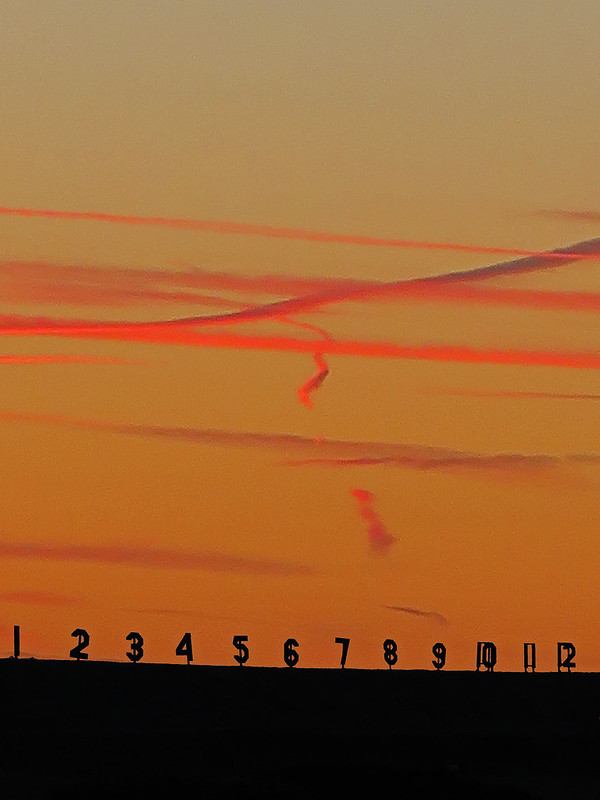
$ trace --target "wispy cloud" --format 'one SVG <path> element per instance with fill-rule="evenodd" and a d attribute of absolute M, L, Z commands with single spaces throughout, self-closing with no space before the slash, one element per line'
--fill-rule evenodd
<path fill-rule="evenodd" d="M 428 454 L 423 446 L 422 454 L 415 446 L 413 454 L 383 455 L 368 455 L 356 457 L 345 457 L 329 458 L 319 457 L 285 461 L 285 467 L 317 466 L 343 468 L 377 466 L 402 467 L 422 471 L 430 471 L 473 470 L 489 472 L 508 472 L 516 470 L 541 471 L 567 466 L 600 464 L 600 455 L 592 454 L 568 454 L 560 456 L 518 453 L 505 453 L 493 454 L 458 452 L 452 455 L 444 455 Z"/>
<path fill-rule="evenodd" d="M 286 457 L 281 466 L 303 466 L 307 465 L 348 466 L 391 465 L 420 470 L 441 470 L 459 467 L 484 470 L 510 470 L 520 468 L 545 470 L 567 465 L 600 465 L 600 453 L 549 454 L 507 453 L 479 453 L 439 447 L 391 442 L 382 442 L 312 438 L 289 434 L 250 432 L 107 422 L 53 415 L 43 415 L 0 411 L 0 419 L 9 422 L 27 422 L 63 426 L 75 429 L 102 431 L 117 434 L 171 439 L 196 444 L 233 448 L 247 448 L 276 451 Z"/>
<path fill-rule="evenodd" d="M 0 261 L 0 295 L 3 303 L 38 304 L 49 304 L 98 307 L 131 306 L 152 303 L 183 305 L 214 306 L 225 308 L 239 308 L 247 303 L 198 292 L 196 286 L 195 271 L 172 271 L 135 267 L 89 266 L 73 264 L 58 264 L 40 261 Z"/>
<path fill-rule="evenodd" d="M 254 575 L 279 576 L 312 575 L 317 572 L 312 567 L 263 558 L 242 557 L 218 552 L 189 551 L 160 548 L 124 546 L 118 545 L 55 544 L 40 542 L 2 542 L 0 546 L 0 558 L 18 558 L 72 562 L 82 562 L 152 568 L 186 570 L 197 570 L 215 572 L 231 572 Z"/>
<path fill-rule="evenodd" d="M 383 608 L 394 611 L 420 617 L 434 619 L 439 623 L 443 625 L 447 624 L 447 618 L 439 612 L 422 610 L 416 608 L 392 605 L 387 605 Z"/>

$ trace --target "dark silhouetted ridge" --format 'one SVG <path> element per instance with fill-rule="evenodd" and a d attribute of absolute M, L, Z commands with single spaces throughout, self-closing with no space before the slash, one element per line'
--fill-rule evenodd
<path fill-rule="evenodd" d="M 357 790 L 367 797 L 422 798 L 570 798 L 595 797 L 600 725 L 600 674 L 529 674 L 426 671 L 229 667 L 28 660 L 0 660 L 3 695 L 3 796 L 25 798 L 125 798 L 182 796 L 232 798 L 342 798 Z"/>

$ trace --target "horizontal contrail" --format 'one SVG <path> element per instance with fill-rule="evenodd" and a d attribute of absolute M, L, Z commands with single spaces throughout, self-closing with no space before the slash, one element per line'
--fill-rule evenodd
<path fill-rule="evenodd" d="M 447 618 L 439 612 L 430 611 L 426 611 L 414 608 L 400 606 L 388 605 L 383 608 L 420 617 L 427 617 L 436 619 L 441 624 L 446 624 Z"/>
<path fill-rule="evenodd" d="M 273 450 L 284 453 L 288 458 L 296 454 L 297 459 L 283 462 L 281 466 L 324 465 L 335 466 L 389 464 L 420 470 L 434 470 L 461 466 L 495 470 L 519 467 L 546 469 L 568 464 L 600 464 L 600 453 L 554 455 L 518 453 L 490 454 L 456 450 L 449 448 L 389 442 L 375 442 L 351 440 L 315 439 L 298 435 L 244 432 L 215 429 L 201 429 L 106 422 L 53 415 L 45 415 L 0 411 L 0 419 L 9 422 L 28 422 L 62 426 L 74 429 L 92 430 L 127 435 L 161 438 L 211 446 Z"/>
<path fill-rule="evenodd" d="M 323 356 L 327 354 L 373 358 L 450 362 L 472 364 L 486 364 L 587 369 L 600 369 L 600 352 L 557 352 L 549 351 L 487 348 L 483 349 L 454 345 L 422 345 L 412 346 L 381 342 L 364 342 L 348 340 L 328 340 L 315 344 L 314 340 L 275 336 L 252 336 L 229 333 L 214 334 L 197 332 L 192 326 L 149 323 L 96 324 L 64 323 L 54 320 L 13 316 L 0 318 L 0 335 L 17 336 L 44 336 L 97 339 L 160 344 L 174 344 L 210 348 L 305 353 L 314 354 L 316 350 Z"/>
<path fill-rule="evenodd" d="M 482 398 L 515 399 L 549 399 L 572 400 L 592 400 L 596 401 L 600 400 L 600 395 L 596 394 L 544 392 L 538 391 L 492 391 L 459 389 L 444 389 L 438 391 L 446 395 L 465 397 Z"/>
<path fill-rule="evenodd" d="M 539 209 L 536 214 L 555 218 L 570 219 L 588 222 L 600 222 L 600 212 L 592 210 L 576 211 L 577 210 L 543 209 Z"/>
<path fill-rule="evenodd" d="M 24 542 L 12 543 L 2 542 L 0 546 L 0 558 L 29 559 L 82 562 L 164 569 L 195 569 L 214 572 L 233 572 L 257 575 L 280 576 L 307 575 L 317 572 L 310 567 L 272 560 L 234 556 L 216 552 L 187 552 L 179 549 L 149 548 L 117 545 L 55 544 L 39 542 Z"/>
<path fill-rule="evenodd" d="M 159 217 L 148 217 L 97 212 L 66 211 L 0 207 L 0 215 L 21 217 L 105 222 L 131 225 L 156 226 L 182 230 L 227 234 L 237 234 L 270 238 L 298 240 L 323 243 L 349 244 L 373 247 L 403 248 L 526 256 L 540 257 L 541 252 L 526 249 L 453 243 L 430 242 L 347 234 L 341 234 L 251 223 L 243 223 L 231 221 L 183 219 Z M 544 256 L 560 260 L 565 257 L 559 250 Z M 582 253 L 576 257 L 582 259 L 597 258 L 597 256 Z"/>
<path fill-rule="evenodd" d="M 460 452 L 450 455 L 428 454 L 425 449 L 420 454 L 417 447 L 412 453 L 400 453 L 393 455 L 377 455 L 377 448 L 373 448 L 372 455 L 340 457 L 318 457 L 290 460 L 283 462 L 284 466 L 296 467 L 307 466 L 350 467 L 375 466 L 394 466 L 411 468 L 417 470 L 430 471 L 454 468 L 472 468 L 494 470 L 508 470 L 521 467 L 540 469 L 551 468 L 566 464 L 600 464 L 600 455 L 590 454 L 572 454 L 559 456 L 512 453 L 489 454 Z"/>
<path fill-rule="evenodd" d="M 130 365 L 134 363 L 140 363 L 127 359 L 110 357 L 90 356 L 54 355 L 0 355 L 0 364 L 19 365 L 25 365 L 66 364 L 83 364 L 106 365 Z"/>

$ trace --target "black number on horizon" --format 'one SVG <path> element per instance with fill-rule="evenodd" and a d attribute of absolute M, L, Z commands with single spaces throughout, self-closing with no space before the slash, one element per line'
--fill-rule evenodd
<path fill-rule="evenodd" d="M 534 673 L 536 669 L 536 644 L 531 642 L 525 642 L 524 645 L 524 672 L 532 671 L 530 673 Z"/>
<path fill-rule="evenodd" d="M 384 654 L 384 659 L 388 665 L 389 669 L 393 669 L 392 668 L 397 662 L 398 658 L 397 653 L 397 645 L 395 641 L 391 639 L 386 639 L 383 644 Z"/>
<path fill-rule="evenodd" d="M 177 646 L 175 650 L 176 656 L 186 656 L 188 666 L 193 659 L 192 643 L 191 634 L 192 633 L 186 632 Z"/>
<path fill-rule="evenodd" d="M 291 668 L 295 667 L 298 662 L 299 658 L 298 652 L 294 648 L 299 646 L 297 641 L 293 638 L 288 638 L 284 644 L 284 660 L 287 666 Z"/>
<path fill-rule="evenodd" d="M 485 667 L 485 671 L 492 673 L 497 662 L 497 648 L 493 642 L 477 642 L 477 652 L 476 671 L 479 672 L 481 667 Z"/>
<path fill-rule="evenodd" d="M 346 663 L 347 656 L 349 645 L 350 639 L 342 637 L 335 637 L 335 643 L 342 644 L 342 650 L 340 663 L 340 667 L 343 669 Z"/>
<path fill-rule="evenodd" d="M 249 660 L 249 649 L 245 643 L 249 640 L 247 635 L 234 635 L 233 640 L 233 646 L 237 648 L 238 653 L 233 656 L 234 660 L 241 666 Z"/>
<path fill-rule="evenodd" d="M 576 649 L 573 643 L 569 642 L 557 642 L 557 671 L 562 672 L 565 668 L 569 674 L 576 666 L 574 659 L 576 654 Z"/>
<path fill-rule="evenodd" d="M 70 636 L 78 638 L 78 644 L 70 650 L 69 656 L 79 661 L 80 660 L 88 660 L 89 654 L 82 651 L 89 646 L 90 637 L 87 631 L 77 627 Z"/>
<path fill-rule="evenodd" d="M 131 632 L 125 637 L 127 641 L 131 641 L 131 651 L 126 653 L 127 658 L 134 663 L 136 663 L 141 660 L 144 654 L 143 647 L 144 639 L 138 632 Z"/>
<path fill-rule="evenodd" d="M 436 670 L 441 670 L 445 666 L 447 650 L 444 644 L 440 642 L 438 642 L 433 645 L 432 649 L 432 653 L 436 659 L 431 662 Z"/>

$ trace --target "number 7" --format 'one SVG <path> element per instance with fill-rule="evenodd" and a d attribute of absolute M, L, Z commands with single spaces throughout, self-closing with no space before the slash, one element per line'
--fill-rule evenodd
<path fill-rule="evenodd" d="M 335 643 L 342 644 L 342 651 L 340 665 L 342 669 L 344 668 L 346 661 L 349 645 L 350 639 L 342 637 L 335 637 Z"/>

